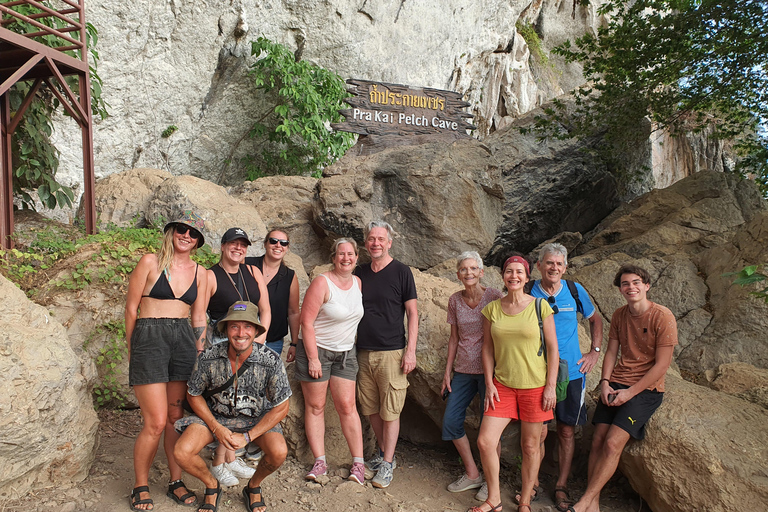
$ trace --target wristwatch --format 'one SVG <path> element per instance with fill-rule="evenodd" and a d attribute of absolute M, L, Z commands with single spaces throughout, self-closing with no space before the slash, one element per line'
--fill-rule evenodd
<path fill-rule="evenodd" d="M 601 347 L 594 347 L 593 350 L 598 353 L 601 351 Z"/>

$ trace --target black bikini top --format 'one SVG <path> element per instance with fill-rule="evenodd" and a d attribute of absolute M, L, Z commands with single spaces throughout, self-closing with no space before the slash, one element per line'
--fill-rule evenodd
<path fill-rule="evenodd" d="M 198 265 L 196 265 L 195 272 L 195 276 L 191 285 L 181 297 L 176 297 L 164 272 L 162 272 L 154 285 L 148 295 L 141 296 L 161 300 L 179 300 L 191 306 L 195 301 L 197 297 L 197 286 L 196 282 Z"/>

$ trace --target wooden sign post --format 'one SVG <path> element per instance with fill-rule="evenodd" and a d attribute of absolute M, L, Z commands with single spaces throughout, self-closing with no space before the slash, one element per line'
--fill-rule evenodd
<path fill-rule="evenodd" d="M 466 132 L 477 128 L 465 120 L 473 116 L 463 111 L 470 104 L 464 101 L 459 93 L 438 89 L 410 87 L 405 85 L 384 83 L 350 78 L 347 82 L 350 86 L 347 90 L 354 95 L 345 100 L 352 108 L 339 111 L 345 118 L 344 122 L 330 125 L 336 130 L 361 134 L 356 145 L 362 154 L 370 154 L 385 148 L 400 145 L 409 145 L 433 142 L 438 140 L 449 141 L 471 137 Z"/>

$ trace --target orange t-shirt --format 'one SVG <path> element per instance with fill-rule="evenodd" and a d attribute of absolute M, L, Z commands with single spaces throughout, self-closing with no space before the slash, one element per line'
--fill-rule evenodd
<path fill-rule="evenodd" d="M 652 303 L 651 307 L 643 314 L 639 316 L 632 316 L 627 305 L 616 310 L 613 315 L 609 333 L 609 340 L 617 340 L 620 345 L 620 356 L 609 380 L 629 386 L 636 383 L 655 365 L 656 347 L 677 345 L 678 339 L 676 319 L 669 309 L 658 304 Z M 663 375 L 658 381 L 650 385 L 647 389 L 663 392 L 665 379 Z"/>

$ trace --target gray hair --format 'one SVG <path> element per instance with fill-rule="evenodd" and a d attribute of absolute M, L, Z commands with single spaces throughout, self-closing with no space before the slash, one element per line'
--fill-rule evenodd
<path fill-rule="evenodd" d="M 369 223 L 365 232 L 365 238 L 367 239 L 372 229 L 377 228 L 384 228 L 387 232 L 389 241 L 393 241 L 394 230 L 390 224 L 384 221 L 380 220 L 374 220 Z"/>
<path fill-rule="evenodd" d="M 556 243 L 548 243 L 540 250 L 538 258 L 538 262 L 541 263 L 544 259 L 547 254 L 561 255 L 563 258 L 563 262 L 566 267 L 567 265 L 567 249 L 562 244 Z"/>
<path fill-rule="evenodd" d="M 465 251 L 458 256 L 456 266 L 458 271 L 461 264 L 464 260 L 470 259 L 475 260 L 478 266 L 482 271 L 483 267 L 483 262 L 478 252 L 476 251 Z"/>
<path fill-rule="evenodd" d="M 335 257 L 339 246 L 344 243 L 348 243 L 352 245 L 356 255 L 359 255 L 358 246 L 357 242 L 351 238 L 339 238 L 334 241 L 331 251 L 331 259 L 332 261 Z"/>

